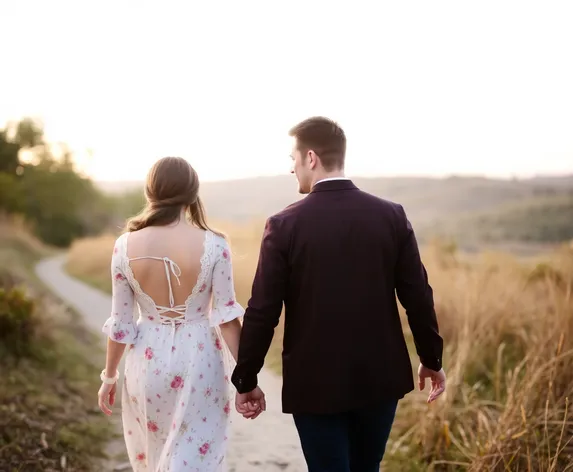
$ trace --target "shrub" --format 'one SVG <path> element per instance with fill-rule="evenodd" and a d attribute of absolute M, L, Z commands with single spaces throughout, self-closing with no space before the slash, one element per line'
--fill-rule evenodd
<path fill-rule="evenodd" d="M 33 346 L 35 339 L 37 324 L 34 309 L 34 302 L 25 295 L 24 291 L 18 288 L 14 288 L 8 289 L 0 288 L 0 339 L 2 348 L 6 354 L 11 355 L 17 358 L 29 355 L 33 352 Z"/>

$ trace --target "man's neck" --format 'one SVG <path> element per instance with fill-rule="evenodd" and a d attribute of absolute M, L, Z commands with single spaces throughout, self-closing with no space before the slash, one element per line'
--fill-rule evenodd
<path fill-rule="evenodd" d="M 343 171 L 336 171 L 338 172 L 326 173 L 322 174 L 321 176 L 317 176 L 316 179 L 313 180 L 312 184 L 313 188 L 317 183 L 327 180 L 334 179 L 338 180 L 341 179 L 346 179 L 346 178 Z"/>

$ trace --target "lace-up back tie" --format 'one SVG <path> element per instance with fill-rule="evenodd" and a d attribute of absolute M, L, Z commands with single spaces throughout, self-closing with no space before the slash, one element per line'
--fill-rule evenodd
<path fill-rule="evenodd" d="M 171 324 L 175 328 L 178 324 L 185 323 L 186 308 L 187 308 L 185 304 L 179 305 L 175 305 L 174 295 L 171 280 L 171 273 L 177 281 L 178 285 L 181 285 L 179 276 L 180 277 L 182 273 L 180 267 L 174 261 L 167 257 L 142 256 L 140 257 L 130 258 L 129 261 L 148 259 L 158 260 L 163 262 L 169 290 L 169 300 L 170 306 L 167 307 L 155 304 L 155 305 L 161 324 L 167 325 Z M 165 316 L 169 312 L 177 313 L 178 316 Z"/>

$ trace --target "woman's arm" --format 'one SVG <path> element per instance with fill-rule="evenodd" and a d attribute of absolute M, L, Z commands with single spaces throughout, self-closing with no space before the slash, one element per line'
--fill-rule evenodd
<path fill-rule="evenodd" d="M 221 251 L 218 256 L 213 272 L 213 309 L 211 313 L 211 324 L 220 328 L 221 334 L 236 362 L 238 358 L 239 346 L 242 328 L 240 318 L 244 313 L 244 309 L 237 303 L 233 280 L 233 270 L 230 252 L 227 242 L 225 241 L 219 246 Z M 236 410 L 246 418 L 256 419 L 266 408 L 264 393 L 258 387 L 247 395 L 237 395 L 235 402 Z"/>
<path fill-rule="evenodd" d="M 109 378 L 115 377 L 118 370 L 118 367 L 127 344 L 116 342 L 109 338 L 108 337 L 107 343 L 107 347 L 106 362 L 105 371 L 104 375 Z"/>
<path fill-rule="evenodd" d="M 210 316 L 211 326 L 218 326 L 221 331 L 222 336 L 236 362 L 238 355 L 239 342 L 242 326 L 240 318 L 244 313 L 243 307 L 237 302 L 234 287 L 233 268 L 230 249 L 227 241 L 221 239 L 221 243 L 217 246 L 219 250 L 216 256 L 217 258 L 213 268 L 212 288 L 213 292 L 213 304 Z"/>
<path fill-rule="evenodd" d="M 112 414 L 111 408 L 115 403 L 117 387 L 117 379 L 119 374 L 118 367 L 122 356 L 125 350 L 126 344 L 116 342 L 109 338 L 108 337 L 106 360 L 106 367 L 102 374 L 109 379 L 115 379 L 114 383 L 102 383 L 102 384 L 98 393 L 98 404 L 102 412 L 108 416 Z"/>
<path fill-rule="evenodd" d="M 108 335 L 106 361 L 106 366 L 103 372 L 103 382 L 99 392 L 99 406 L 105 414 L 110 415 L 111 411 L 110 407 L 115 403 L 116 383 L 118 376 L 118 367 L 126 345 L 134 343 L 137 336 L 137 328 L 133 318 L 134 302 L 134 294 L 123 272 L 122 265 L 122 245 L 125 240 L 121 236 L 116 242 L 111 263 L 112 289 L 112 298 L 111 315 L 104 324 L 102 331 Z"/>
<path fill-rule="evenodd" d="M 221 333 L 225 342 L 227 345 L 235 361 L 236 361 L 238 357 L 238 353 L 239 343 L 242 326 L 240 320 L 237 318 L 222 324 L 220 326 Z"/>

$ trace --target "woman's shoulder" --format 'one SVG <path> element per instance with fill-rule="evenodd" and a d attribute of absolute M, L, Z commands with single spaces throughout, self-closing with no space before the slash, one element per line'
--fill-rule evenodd
<path fill-rule="evenodd" d="M 131 233 L 126 231 L 118 236 L 115 241 L 114 244 L 114 253 L 117 253 L 116 249 L 122 248 L 123 243 L 124 245 L 129 235 Z"/>
<path fill-rule="evenodd" d="M 225 237 L 221 234 L 211 230 L 205 230 L 206 232 L 206 237 L 210 238 L 214 243 L 219 244 L 226 244 L 227 241 Z"/>
<path fill-rule="evenodd" d="M 114 243 L 113 253 L 113 257 L 119 259 L 124 257 L 127 253 L 127 242 L 131 232 L 125 231 L 117 237 Z"/>
<path fill-rule="evenodd" d="M 229 242 L 226 237 L 221 234 L 216 233 L 210 230 L 207 230 L 206 238 L 209 243 L 211 247 L 211 251 L 218 259 L 221 255 L 226 259 L 230 251 L 230 246 Z"/>

